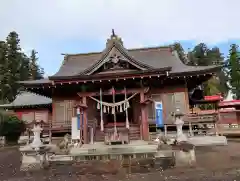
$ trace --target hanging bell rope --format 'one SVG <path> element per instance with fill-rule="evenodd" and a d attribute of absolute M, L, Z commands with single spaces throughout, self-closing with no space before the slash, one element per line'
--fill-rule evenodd
<path fill-rule="evenodd" d="M 100 121 L 101 131 L 104 131 L 103 120 L 103 111 L 102 106 L 103 108 L 102 99 L 102 90 L 100 87 L 100 115 L 101 121 L 100 119 L 101 123 Z M 99 103 L 99 102 L 98 101 L 98 103 Z"/>
<path fill-rule="evenodd" d="M 126 106 L 125 110 L 126 116 L 126 128 L 129 129 L 129 125 L 128 114 L 128 109 Z M 126 87 L 124 88 L 125 96 L 125 100 L 127 100 Z M 129 102 L 128 103 L 129 105 Z"/>
<path fill-rule="evenodd" d="M 118 136 L 117 135 L 117 128 L 116 123 L 117 125 L 116 121 L 116 117 L 115 108 L 116 104 L 115 106 L 115 90 L 113 86 L 112 88 L 112 92 L 113 104 L 114 106 L 112 108 L 112 113 L 114 116 L 114 137 Z"/>

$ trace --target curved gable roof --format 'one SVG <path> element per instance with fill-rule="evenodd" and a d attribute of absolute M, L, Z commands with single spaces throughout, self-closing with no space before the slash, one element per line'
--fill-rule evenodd
<path fill-rule="evenodd" d="M 16 97 L 14 101 L 8 104 L 6 104 L 0 105 L 0 107 L 6 108 L 13 107 L 29 106 L 40 105 L 45 105 L 52 104 L 52 99 L 51 99 L 47 97 L 43 96 L 33 93 L 25 91 L 19 93 Z"/>
<path fill-rule="evenodd" d="M 170 47 L 153 47 L 151 48 L 128 49 L 127 48 L 127 52 L 129 56 L 138 61 L 139 64 L 145 65 L 149 67 L 149 68 L 154 67 L 154 69 L 159 69 L 168 67 L 172 67 L 171 73 L 175 73 L 190 72 L 207 70 L 217 68 L 217 66 L 189 66 L 184 64 L 179 58 L 175 52 L 172 52 Z M 102 52 L 93 52 L 95 53 L 79 54 L 67 55 L 62 65 L 57 73 L 51 77 L 52 79 L 60 77 L 68 77 L 79 75 L 83 75 L 90 69 L 98 64 L 102 57 Z"/>

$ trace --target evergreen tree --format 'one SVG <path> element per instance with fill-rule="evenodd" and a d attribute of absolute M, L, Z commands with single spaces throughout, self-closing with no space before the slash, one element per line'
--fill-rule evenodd
<path fill-rule="evenodd" d="M 209 58 L 208 53 L 209 55 L 209 50 L 206 44 L 202 43 L 201 43 L 197 45 L 196 45 L 193 50 L 193 51 L 189 53 L 189 56 L 190 60 L 188 64 L 190 65 L 203 66 L 211 65 L 212 64 L 210 59 Z"/>
<path fill-rule="evenodd" d="M 45 72 L 43 68 L 40 68 L 40 71 L 41 79 L 45 77 L 44 76 Z"/>
<path fill-rule="evenodd" d="M 215 75 L 212 79 L 216 79 L 215 82 L 216 83 L 215 85 L 218 90 L 226 97 L 228 93 L 229 89 L 228 84 L 228 78 L 225 66 L 222 65 L 224 65 L 224 58 L 218 47 L 215 47 L 210 50 L 208 55 L 211 60 L 212 64 L 216 65 L 223 66 L 219 72 L 216 73 L 216 77 Z"/>
<path fill-rule="evenodd" d="M 202 43 L 200 43 L 194 47 L 193 51 L 190 51 L 188 54 L 189 61 L 188 65 L 197 66 L 222 65 L 224 64 L 224 58 L 218 47 L 215 47 L 211 49 L 208 48 L 206 44 Z M 213 95 L 219 93 L 223 93 L 226 97 L 228 92 L 228 87 L 227 82 L 228 80 L 226 72 L 224 66 L 218 73 L 209 80 L 208 81 L 203 83 L 204 93 L 206 95 Z"/>
<path fill-rule="evenodd" d="M 33 50 L 30 58 L 25 55 L 21 50 L 20 45 L 20 40 L 18 34 L 15 32 L 10 32 L 6 39 L 6 41 L 0 41 L 0 98 L 1 102 L 10 102 L 14 100 L 17 94 L 20 87 L 18 83 L 18 81 L 22 80 L 37 79 L 43 78 L 44 73 L 43 69 L 38 66 L 37 63 L 36 51 Z"/>
<path fill-rule="evenodd" d="M 20 40 L 17 33 L 15 32 L 10 32 L 10 33 L 7 37 L 6 41 L 7 47 L 7 68 L 5 72 L 6 79 L 7 81 L 5 85 L 4 84 L 4 88 L 6 91 L 6 99 L 11 102 L 12 101 L 14 100 L 18 92 L 19 86 L 20 85 L 16 82 L 20 80 L 21 80 L 21 71 L 22 63 L 23 59 L 20 46 Z"/>
<path fill-rule="evenodd" d="M 33 80 L 39 79 L 43 78 L 44 72 L 42 68 L 40 68 L 37 62 L 38 60 L 37 56 L 37 52 L 34 50 L 31 51 L 30 60 L 30 64 L 29 69 L 30 75 L 30 79 Z"/>
<path fill-rule="evenodd" d="M 20 73 L 20 79 L 21 81 L 25 80 L 29 80 L 30 78 L 30 68 L 29 64 L 30 66 L 30 61 L 28 57 L 23 53 L 21 53 L 21 58 Z"/>
<path fill-rule="evenodd" d="M 231 91 L 234 96 L 232 96 L 236 99 L 240 99 L 240 65 L 239 61 L 240 59 L 239 55 L 238 46 L 236 44 L 232 44 L 230 49 L 229 52 L 229 58 L 227 64 L 229 76 L 229 80 L 230 88 Z"/>
<path fill-rule="evenodd" d="M 5 72 L 7 69 L 7 46 L 5 42 L 4 41 L 0 41 L 0 101 L 1 101 L 0 103 L 4 103 L 5 102 L 4 100 L 5 90 L 4 88 L 7 81 L 6 82 Z"/>
<path fill-rule="evenodd" d="M 173 50 L 175 50 L 178 54 L 178 56 L 183 63 L 186 64 L 187 64 L 187 56 L 185 54 L 184 50 L 182 46 L 179 42 L 177 42 L 173 44 Z"/>

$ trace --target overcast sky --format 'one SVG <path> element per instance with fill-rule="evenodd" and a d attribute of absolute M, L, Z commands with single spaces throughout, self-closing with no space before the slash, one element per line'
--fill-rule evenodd
<path fill-rule="evenodd" d="M 230 43 L 240 41 L 240 23 L 238 22 L 240 18 L 239 7 L 240 9 L 240 0 L 203 0 L 199 1 L 191 0 L 0 0 L 0 39 L 4 39 L 10 31 L 15 31 L 20 35 L 21 45 L 27 53 L 33 48 L 39 52 L 39 60 L 41 65 L 45 70 L 48 75 L 55 73 L 61 64 L 62 58 L 61 53 L 76 53 L 94 51 L 100 51 L 104 48 L 106 40 L 111 35 L 111 29 L 114 28 L 117 35 L 121 36 L 127 48 L 133 47 L 152 46 L 167 44 L 177 41 L 181 41 L 185 47 L 190 47 L 197 42 L 205 42 L 211 45 L 218 45 L 226 51 Z"/>

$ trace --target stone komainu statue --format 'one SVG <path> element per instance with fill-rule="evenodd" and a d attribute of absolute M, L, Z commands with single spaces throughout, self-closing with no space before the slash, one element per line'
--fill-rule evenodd
<path fill-rule="evenodd" d="M 56 145 L 52 145 L 50 148 L 49 152 L 50 152 L 54 154 L 68 154 L 70 149 L 70 144 L 69 146 L 70 140 L 70 136 L 71 135 L 67 134 L 63 137 L 63 139 L 59 141 Z"/>
<path fill-rule="evenodd" d="M 57 145 L 61 150 L 64 149 L 68 149 L 69 144 L 70 140 L 69 142 L 70 138 L 70 135 L 68 134 L 67 133 L 59 143 L 57 143 Z"/>

